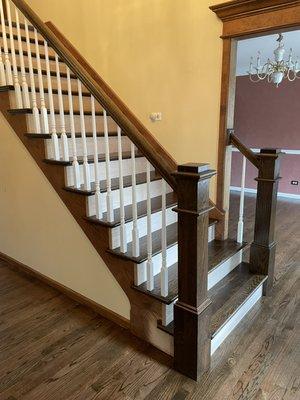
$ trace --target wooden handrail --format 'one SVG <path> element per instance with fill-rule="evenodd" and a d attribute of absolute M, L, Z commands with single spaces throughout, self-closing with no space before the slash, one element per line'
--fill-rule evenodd
<path fill-rule="evenodd" d="M 163 148 L 155 137 L 143 125 L 133 114 L 124 103 L 70 43 L 65 38 L 52 23 L 45 24 L 27 4 L 24 0 L 11 0 L 30 22 L 47 41 L 60 57 L 76 75 L 95 98 L 109 113 L 114 120 L 156 169 L 165 179 L 176 192 L 176 182 L 174 178 L 171 174 L 177 170 L 177 163 L 167 151 Z"/>
<path fill-rule="evenodd" d="M 228 130 L 229 140 L 229 144 L 231 144 L 237 148 L 256 168 L 259 168 L 259 158 L 252 150 L 248 148 L 235 136 L 234 131 L 235 130 Z"/>

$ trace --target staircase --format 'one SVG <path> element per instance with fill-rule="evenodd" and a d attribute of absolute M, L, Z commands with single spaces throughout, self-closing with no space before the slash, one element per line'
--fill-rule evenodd
<path fill-rule="evenodd" d="M 1 1 L 0 105 L 2 113 L 26 147 L 96 249 L 128 297 L 131 305 L 130 327 L 133 333 L 173 356 L 175 368 L 194 379 L 198 379 L 209 368 L 211 356 L 272 284 L 275 246 L 273 234 L 279 152 L 266 151 L 261 155 L 254 155 L 239 142 L 231 131 L 230 141 L 258 168 L 261 181 L 258 198 L 255 242 L 246 244 L 242 239 L 243 214 L 241 209 L 238 240 L 226 238 L 224 231 L 225 214 L 209 200 L 209 180 L 214 174 L 206 164 L 188 164 L 179 166 L 73 47 L 51 23 L 45 24 L 39 19 L 23 0 Z M 243 256 L 249 248 L 251 254 L 249 263 L 243 261 Z"/>

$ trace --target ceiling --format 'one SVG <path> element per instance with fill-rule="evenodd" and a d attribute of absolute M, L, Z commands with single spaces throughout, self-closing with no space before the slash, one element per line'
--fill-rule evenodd
<path fill-rule="evenodd" d="M 237 76 L 247 75 L 248 74 L 250 59 L 252 55 L 255 59 L 258 51 L 261 51 L 262 63 L 266 61 L 269 58 L 274 59 L 274 55 L 273 53 L 277 45 L 276 39 L 278 38 L 278 35 L 270 35 L 261 37 L 238 41 L 237 68 Z M 300 62 L 300 30 L 296 30 L 298 31 L 293 31 L 284 33 L 284 42 L 286 51 L 285 58 L 288 57 L 290 48 L 292 47 L 294 52 L 294 59 L 298 56 Z"/>

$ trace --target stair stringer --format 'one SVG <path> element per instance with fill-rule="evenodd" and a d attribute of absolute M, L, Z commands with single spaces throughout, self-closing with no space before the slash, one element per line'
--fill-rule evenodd
<path fill-rule="evenodd" d="M 27 130 L 27 124 L 26 115 L 14 115 L 8 112 L 10 106 L 9 91 L 0 93 L 0 110 L 5 118 L 31 155 L 68 209 L 105 263 L 125 293 L 129 300 L 131 309 L 130 316 L 130 328 L 133 334 L 150 343 L 168 354 L 172 354 L 173 350 L 173 340 L 169 335 L 157 329 L 157 320 L 161 318 L 162 311 L 160 302 L 150 297 L 138 292 L 132 288 L 134 281 L 134 262 L 118 259 L 106 251 L 109 247 L 109 228 L 88 222 L 85 218 L 86 214 L 86 197 L 64 190 L 65 184 L 65 174 L 64 169 L 59 165 L 45 163 L 45 145 L 43 140 L 34 140 L 26 136 Z"/>

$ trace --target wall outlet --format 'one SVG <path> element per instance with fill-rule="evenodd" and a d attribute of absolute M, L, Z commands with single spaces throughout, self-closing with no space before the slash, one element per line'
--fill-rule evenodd
<path fill-rule="evenodd" d="M 161 121 L 162 119 L 162 113 L 160 112 L 154 112 L 150 114 L 150 120 L 153 122 Z"/>
<path fill-rule="evenodd" d="M 300 185 L 299 184 L 299 181 L 293 180 L 291 181 L 291 185 L 296 186 Z"/>

